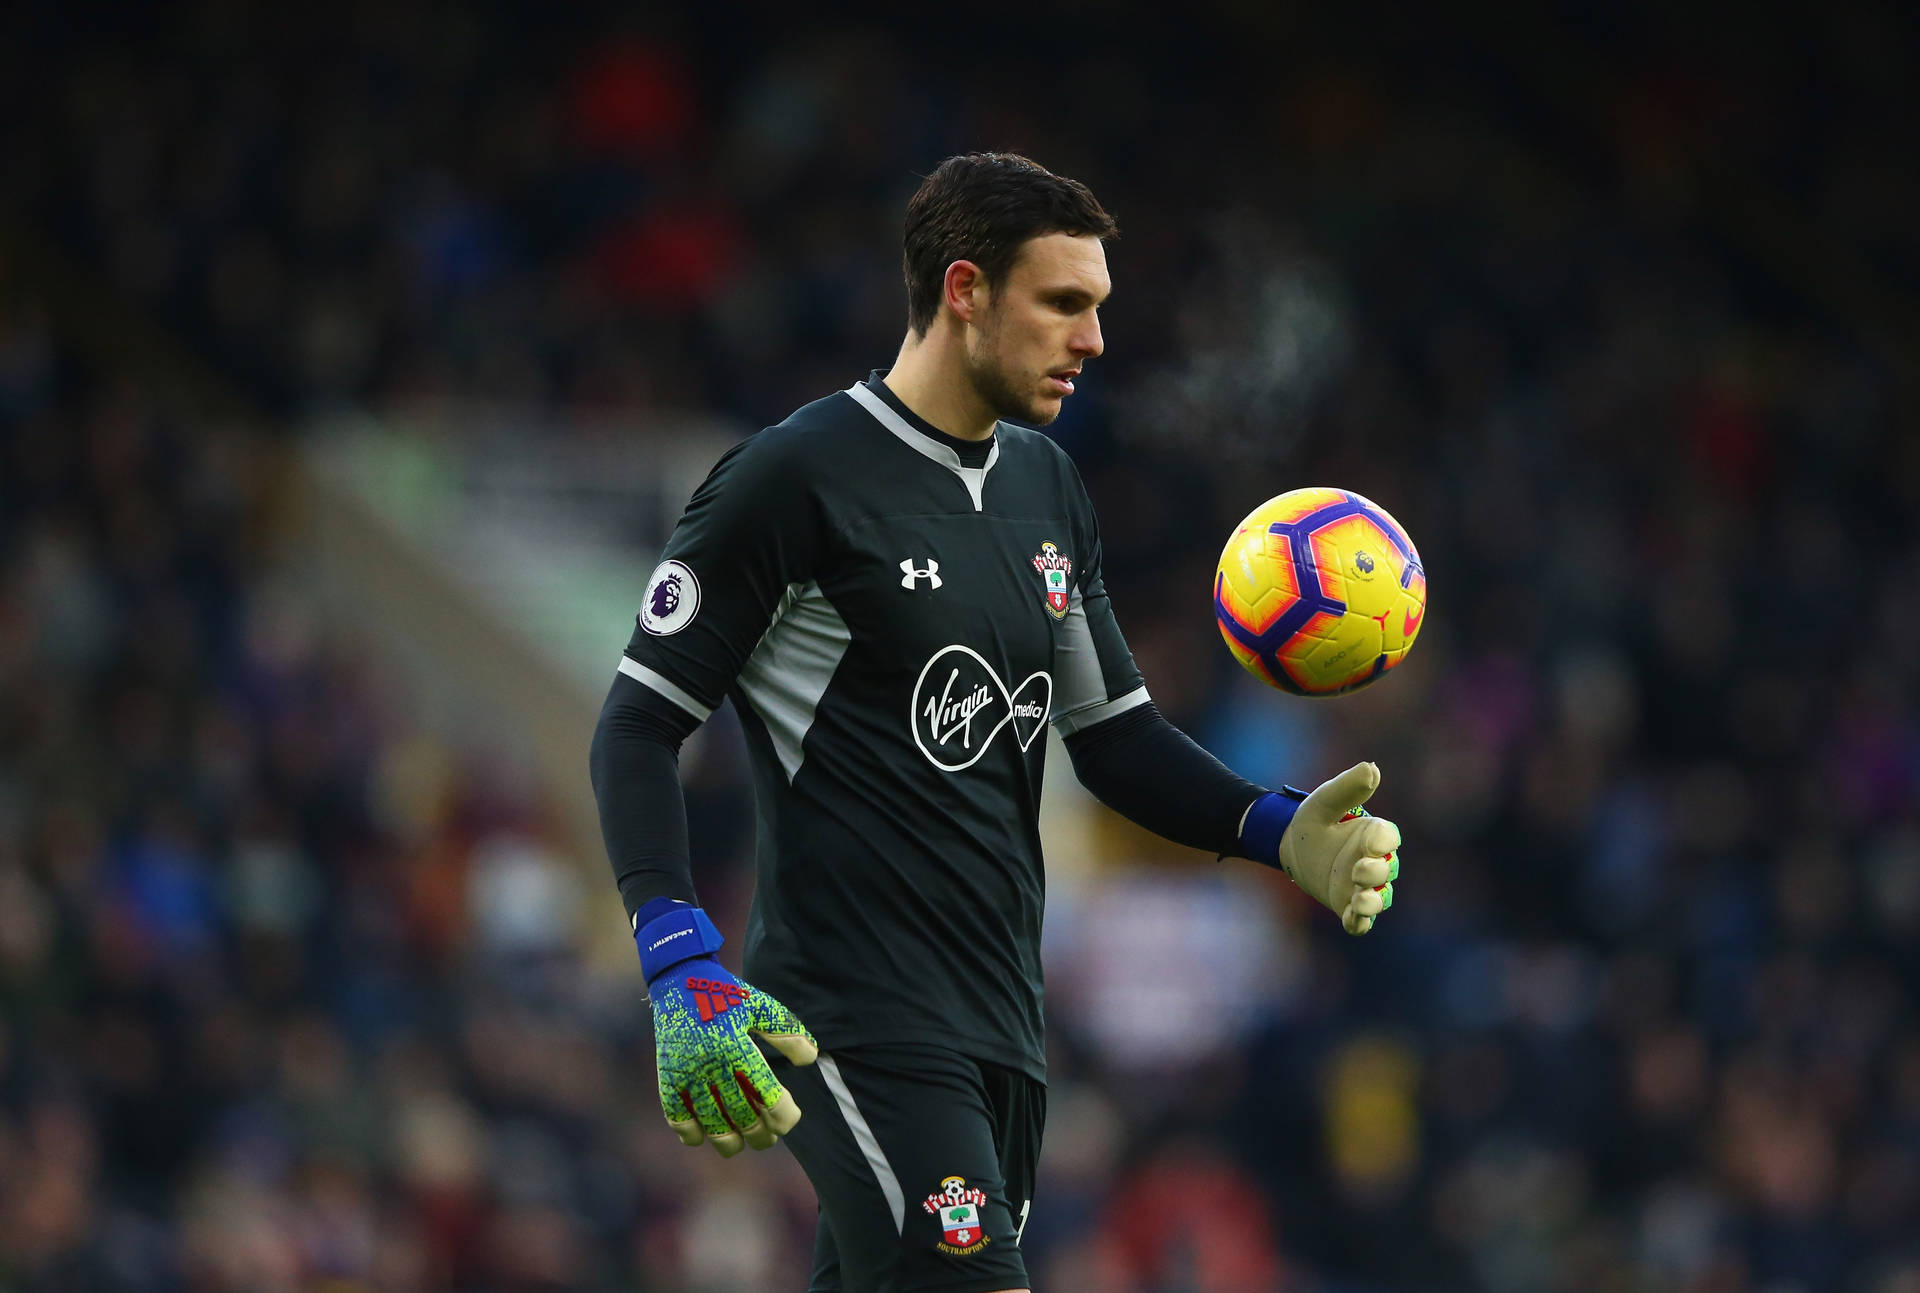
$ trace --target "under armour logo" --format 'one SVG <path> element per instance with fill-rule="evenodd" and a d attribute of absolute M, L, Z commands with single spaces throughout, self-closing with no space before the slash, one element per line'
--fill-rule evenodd
<path fill-rule="evenodd" d="M 939 589 L 942 585 L 942 579 L 938 573 L 939 567 L 937 560 L 929 558 L 924 569 L 915 569 L 911 558 L 900 561 L 899 566 L 903 573 L 901 586 L 908 590 L 914 590 L 918 579 L 925 578 L 930 580 L 932 589 Z"/>
<path fill-rule="evenodd" d="M 745 1000 L 747 994 L 739 984 L 699 977 L 689 977 L 685 984 L 693 995 L 700 1021 L 705 1023 Z"/>

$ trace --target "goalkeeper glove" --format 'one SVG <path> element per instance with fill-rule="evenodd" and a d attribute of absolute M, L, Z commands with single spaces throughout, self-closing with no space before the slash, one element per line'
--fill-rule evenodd
<path fill-rule="evenodd" d="M 712 956 L 724 940 L 702 909 L 658 898 L 635 914 L 635 935 L 653 1007 L 659 1090 L 663 1115 L 684 1144 L 691 1146 L 707 1141 L 725 1158 L 739 1152 L 744 1145 L 763 1150 L 795 1126 L 802 1114 L 793 1097 L 779 1083 L 751 1036 L 757 1034 L 795 1065 L 812 1064 L 819 1053 L 816 1042 L 795 1016 L 775 999 L 736 978 Z"/>
<path fill-rule="evenodd" d="M 1309 794 L 1291 788 L 1265 796 L 1249 808 L 1241 833 L 1251 857 L 1264 862 L 1274 859 L 1299 887 L 1340 916 L 1348 934 L 1364 935 L 1393 901 L 1393 882 L 1398 879 L 1400 834 L 1394 823 L 1369 815 L 1362 806 L 1379 786 L 1380 774 L 1376 764 L 1360 763 L 1324 783 Z"/>

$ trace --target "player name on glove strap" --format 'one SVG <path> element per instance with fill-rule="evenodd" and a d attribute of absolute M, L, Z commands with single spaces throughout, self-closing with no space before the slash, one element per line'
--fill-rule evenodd
<path fill-rule="evenodd" d="M 724 939 L 701 908 L 681 905 L 636 928 L 635 935 L 645 978 L 650 983 L 667 969 L 684 961 L 712 954 L 723 945 Z"/>

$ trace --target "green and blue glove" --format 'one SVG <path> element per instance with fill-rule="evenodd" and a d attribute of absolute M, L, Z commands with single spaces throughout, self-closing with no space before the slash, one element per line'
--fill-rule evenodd
<path fill-rule="evenodd" d="M 713 956 L 724 941 L 702 909 L 668 899 L 654 899 L 635 913 L 635 936 L 653 1008 L 660 1099 L 664 1117 L 686 1146 L 709 1142 L 725 1158 L 747 1146 L 765 1150 L 796 1125 L 802 1113 L 792 1095 L 779 1083 L 752 1037 L 759 1036 L 795 1065 L 813 1064 L 819 1052 L 815 1040 L 787 1007 L 732 975 Z"/>
<path fill-rule="evenodd" d="M 1341 917 L 1343 928 L 1351 935 L 1365 935 L 1393 901 L 1393 885 L 1399 874 L 1400 833 L 1395 823 L 1369 815 L 1363 806 L 1380 784 L 1380 770 L 1372 763 L 1360 763 L 1306 793 L 1290 788 L 1263 796 L 1249 808 L 1240 833 L 1249 857 L 1282 868 L 1303 890 Z"/>

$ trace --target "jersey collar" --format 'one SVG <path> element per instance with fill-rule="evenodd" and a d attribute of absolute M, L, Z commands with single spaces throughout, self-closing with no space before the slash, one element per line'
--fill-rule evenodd
<path fill-rule="evenodd" d="M 998 434 L 983 465 L 976 468 L 963 466 L 955 449 L 915 427 L 865 382 L 853 384 L 846 392 L 888 430 L 910 448 L 953 472 L 967 489 L 975 511 L 983 511 L 983 492 L 985 476 L 997 462 L 1000 450 Z"/>

